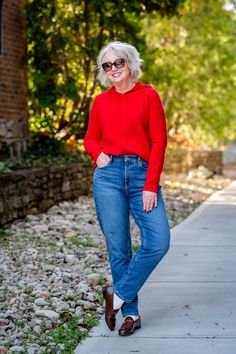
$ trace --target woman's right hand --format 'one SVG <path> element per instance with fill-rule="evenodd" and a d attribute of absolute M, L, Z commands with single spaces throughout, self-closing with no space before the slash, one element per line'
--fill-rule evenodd
<path fill-rule="evenodd" d="M 110 159 L 109 155 L 102 152 L 101 152 L 96 161 L 97 167 L 100 168 L 105 167 L 109 162 L 110 164 L 111 159 Z"/>

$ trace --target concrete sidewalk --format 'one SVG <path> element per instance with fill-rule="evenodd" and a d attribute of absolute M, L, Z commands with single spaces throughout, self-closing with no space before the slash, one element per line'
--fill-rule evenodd
<path fill-rule="evenodd" d="M 136 330 L 133 335 L 126 337 L 118 336 L 117 331 L 122 322 L 122 317 L 118 314 L 116 330 L 112 332 L 105 326 L 104 315 L 99 325 L 91 331 L 91 336 L 77 346 L 75 354 L 122 354 L 131 353 L 154 354 L 235 354 L 236 350 L 236 180 L 229 187 L 215 193 L 189 216 L 186 220 L 171 230 L 171 246 L 169 252 L 149 278 L 139 294 L 140 312 L 142 323 L 142 329 Z"/>

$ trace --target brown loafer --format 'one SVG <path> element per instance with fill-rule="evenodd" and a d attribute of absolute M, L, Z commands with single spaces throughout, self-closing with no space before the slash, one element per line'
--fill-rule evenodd
<path fill-rule="evenodd" d="M 106 323 L 109 328 L 109 329 L 113 331 L 115 329 L 116 321 L 116 315 L 119 310 L 114 310 L 113 307 L 113 300 L 114 294 L 113 287 L 108 285 L 107 284 L 104 288 L 103 286 L 103 296 L 105 300 L 105 319 Z"/>
<path fill-rule="evenodd" d="M 130 335 L 134 333 L 134 330 L 141 328 L 141 320 L 140 316 L 137 320 L 134 321 L 132 317 L 128 316 L 127 316 L 124 321 L 118 332 L 119 335 L 121 336 L 125 336 Z"/>

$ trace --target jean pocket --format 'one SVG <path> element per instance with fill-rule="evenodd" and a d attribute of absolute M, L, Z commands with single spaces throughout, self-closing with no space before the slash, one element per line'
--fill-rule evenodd
<path fill-rule="evenodd" d="M 138 163 L 139 167 L 146 169 L 148 168 L 148 162 L 142 158 L 140 157 L 139 156 Z"/>
<path fill-rule="evenodd" d="M 108 162 L 105 166 L 100 167 L 96 166 L 98 169 L 104 169 L 112 163 Z"/>
<path fill-rule="evenodd" d="M 112 155 L 109 155 L 110 159 L 110 161 L 105 165 L 101 167 L 96 166 L 96 168 L 100 169 L 104 169 L 110 165 L 112 164 L 113 160 Z"/>

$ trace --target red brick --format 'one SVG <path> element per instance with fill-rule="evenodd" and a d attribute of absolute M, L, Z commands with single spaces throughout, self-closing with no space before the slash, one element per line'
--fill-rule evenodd
<path fill-rule="evenodd" d="M 22 63 L 22 57 L 24 54 L 26 46 L 25 39 L 25 22 L 23 9 L 25 0 L 8 0 L 3 2 L 3 9 L 2 13 L 3 17 L 2 53 L 0 55 L 0 126 L 4 129 L 8 126 L 14 127 L 14 134 L 18 133 L 21 140 L 28 138 L 28 102 L 27 71 L 27 66 Z M 12 137 L 9 137 L 9 141 L 11 141 Z M 16 135 L 13 137 L 17 139 Z"/>

